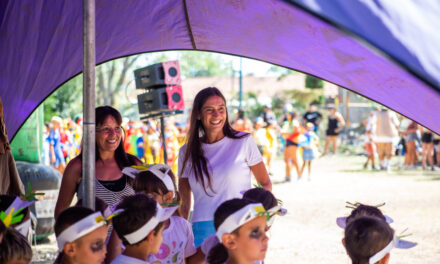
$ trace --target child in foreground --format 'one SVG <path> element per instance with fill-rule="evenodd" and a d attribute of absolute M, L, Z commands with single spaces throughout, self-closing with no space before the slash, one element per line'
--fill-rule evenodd
<path fill-rule="evenodd" d="M 29 263 L 32 258 L 32 251 L 27 238 L 29 235 L 31 226 L 29 206 L 35 203 L 36 199 L 35 195 L 41 195 L 41 193 L 37 193 L 31 189 L 30 183 L 25 194 L 20 196 L 8 195 L 0 195 L 0 263 L 15 264 Z"/>
<path fill-rule="evenodd" d="M 6 215 L 11 207 L 16 207 L 17 204 L 20 208 L 14 208 L 16 213 L 21 207 L 20 215 L 22 215 L 19 220 L 15 221 L 8 226 L 13 228 L 17 230 L 21 234 L 28 239 L 29 243 L 31 241 L 30 236 L 31 225 L 30 212 L 29 207 L 32 203 L 23 202 L 19 196 L 12 195 L 8 195 L 4 194 L 5 195 L 0 195 L 0 211 L 4 211 Z"/>
<path fill-rule="evenodd" d="M 388 263 L 390 256 L 390 250 L 394 247 L 395 241 L 394 232 L 386 222 L 376 217 L 364 216 L 355 219 L 346 226 L 343 242 L 347 252 L 353 264 L 376 264 L 374 263 L 384 264 Z"/>
<path fill-rule="evenodd" d="M 377 207 L 384 205 L 385 204 L 377 205 L 379 206 L 374 206 L 358 203 L 353 204 L 349 203 L 348 204 L 347 208 L 348 207 L 353 209 L 348 217 L 338 217 L 336 220 L 337 225 L 342 228 L 345 229 L 346 225 L 350 222 L 354 220 L 355 218 L 363 216 L 371 216 L 376 217 L 387 222 L 388 224 L 393 223 L 393 219 L 392 218 L 388 216 L 383 214 L 381 210 Z"/>
<path fill-rule="evenodd" d="M 196 249 L 194 245 L 194 238 L 190 224 L 187 220 L 179 216 L 172 216 L 164 222 L 164 229 L 162 233 L 163 240 L 158 253 L 151 256 L 150 261 L 154 263 L 194 263 L 191 257 L 196 253 Z M 164 164 L 157 164 L 145 168 L 148 170 L 139 171 L 136 176 L 133 187 L 136 193 L 141 193 L 150 195 L 164 208 L 173 205 L 178 205 L 180 201 L 179 195 L 176 190 L 175 177 L 169 166 Z"/>
<path fill-rule="evenodd" d="M 125 247 L 124 251 L 112 261 L 113 264 L 122 263 L 151 263 L 150 256 L 158 253 L 162 240 L 162 232 L 164 228 L 164 221 L 170 218 L 173 213 L 177 210 L 178 206 L 162 208 L 154 199 L 143 194 L 137 194 L 124 198 L 116 208 L 125 210 L 113 219 L 113 223 L 114 229 Z"/>
<path fill-rule="evenodd" d="M 391 249 L 395 247 L 397 248 L 406 249 L 416 246 L 418 244 L 395 237 L 394 230 L 388 225 L 394 221 L 389 217 L 385 215 L 375 206 L 366 205 L 358 203 L 350 204 L 350 208 L 354 208 L 348 217 L 341 217 L 337 218 L 337 222 L 338 226 L 345 229 L 344 237 L 342 243 L 351 259 L 353 264 L 376 264 L 374 263 L 384 264 L 388 263 Z"/>
<path fill-rule="evenodd" d="M 266 211 L 270 212 L 271 216 L 267 224 L 267 229 L 268 231 L 271 227 L 275 218 L 275 215 L 284 215 L 286 212 L 286 210 L 281 208 L 278 204 L 278 201 L 273 194 L 269 191 L 262 188 L 252 188 L 247 191 L 243 194 L 243 198 L 262 204 Z M 215 234 L 213 234 L 204 240 L 204 241 L 200 247 L 203 257 L 207 263 L 207 256 L 211 248 L 219 244 L 219 240 Z M 263 261 L 258 261 L 255 263 L 263 263 Z"/>
<path fill-rule="evenodd" d="M 216 210 L 214 216 L 214 224 L 216 231 L 216 235 L 220 242 L 209 251 L 208 258 L 208 263 L 213 264 L 233 263 L 250 264 L 264 259 L 268 248 L 268 238 L 266 234 L 267 228 L 267 217 L 268 213 L 264 208 L 262 204 L 245 199 L 233 199 L 224 202 Z"/>
<path fill-rule="evenodd" d="M 6 227 L 1 220 L 0 222 L 0 263 L 5 264 L 26 264 L 31 262 L 32 256 L 32 251 L 27 239 L 16 230 L 11 227 Z"/>
<path fill-rule="evenodd" d="M 94 263 L 98 264 L 104 261 L 106 253 L 106 247 L 105 243 L 107 236 L 108 228 L 105 220 L 100 212 L 95 212 L 91 209 L 79 206 L 76 206 L 65 209 L 58 217 L 55 223 L 55 233 L 60 254 L 55 262 L 61 264 L 68 263 Z"/>

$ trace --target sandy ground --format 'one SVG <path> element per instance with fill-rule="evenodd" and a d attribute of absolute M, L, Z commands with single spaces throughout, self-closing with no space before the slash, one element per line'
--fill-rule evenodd
<path fill-rule="evenodd" d="M 373 204 L 387 203 L 381 210 L 386 214 L 394 219 L 393 227 L 398 234 L 407 227 L 413 235 L 406 239 L 420 243 L 416 247 L 408 250 L 394 249 L 391 254 L 391 264 L 417 263 L 440 263 L 440 172 L 406 171 L 395 171 L 390 173 L 366 171 L 362 169 L 363 157 L 331 156 L 321 158 L 314 161 L 311 181 L 295 181 L 288 183 L 274 184 L 273 193 L 284 202 L 284 206 L 289 210 L 288 215 L 278 218 L 270 231 L 270 246 L 266 258 L 266 263 L 351 263 L 341 243 L 343 232 L 335 223 L 336 217 L 348 215 L 351 210 L 345 208 L 345 201 Z M 282 162 L 276 162 L 274 167 L 275 175 L 274 182 L 283 180 L 284 175 L 284 166 Z"/>
<path fill-rule="evenodd" d="M 406 171 L 395 171 L 390 173 L 361 170 L 364 157 L 334 156 L 328 156 L 313 161 L 312 180 L 294 181 L 287 183 L 280 183 L 284 178 L 284 163 L 280 160 L 276 160 L 273 165 L 273 190 L 275 195 L 282 200 L 289 213 L 284 217 L 277 218 L 270 232 L 270 244 L 265 263 L 302 263 L 351 263 L 348 258 L 341 243 L 343 232 L 335 223 L 336 217 L 348 215 L 350 211 L 345 208 L 345 201 L 373 204 L 387 203 L 382 208 L 383 212 L 394 219 L 392 226 L 398 233 L 407 228 L 412 235 L 407 239 L 420 243 L 415 248 L 407 250 L 396 249 L 392 251 L 390 264 L 419 263 L 440 263 L 440 172 Z M 56 255 L 56 244 L 53 235 L 50 242 L 34 247 L 34 263 L 48 263 Z"/>

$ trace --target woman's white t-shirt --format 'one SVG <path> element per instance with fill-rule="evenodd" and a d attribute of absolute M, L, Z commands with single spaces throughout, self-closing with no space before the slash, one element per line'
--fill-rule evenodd
<path fill-rule="evenodd" d="M 262 157 L 254 140 L 250 134 L 240 138 L 236 139 L 225 137 L 219 141 L 211 144 L 202 143 L 202 147 L 205 157 L 208 162 L 208 168 L 210 172 L 213 191 L 208 186 L 207 179 L 205 175 L 205 188 L 209 195 L 206 194 L 201 183 L 196 181 L 194 172 L 191 169 L 191 160 L 189 159 L 183 171 L 180 176 L 182 178 L 188 178 L 190 186 L 194 196 L 194 209 L 191 222 L 209 221 L 213 220 L 214 213 L 218 206 L 225 201 L 230 199 L 242 197 L 243 192 L 251 188 L 251 172 L 250 167 L 262 162 Z M 182 170 L 182 168 L 186 145 L 185 144 L 179 151 L 179 174 Z M 237 135 L 243 135 L 242 132 Z"/>

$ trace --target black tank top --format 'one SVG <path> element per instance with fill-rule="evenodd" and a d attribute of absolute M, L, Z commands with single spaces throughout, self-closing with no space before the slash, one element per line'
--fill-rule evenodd
<path fill-rule="evenodd" d="M 338 133 L 334 131 L 338 128 L 338 121 L 336 117 L 334 118 L 328 117 L 328 122 L 327 135 L 337 135 Z"/>

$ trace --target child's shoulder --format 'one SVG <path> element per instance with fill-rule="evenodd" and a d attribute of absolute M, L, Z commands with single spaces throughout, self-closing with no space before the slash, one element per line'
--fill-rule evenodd
<path fill-rule="evenodd" d="M 172 227 L 178 229 L 180 228 L 191 229 L 191 226 L 189 222 L 185 219 L 179 216 L 171 216 L 170 218 Z"/>

